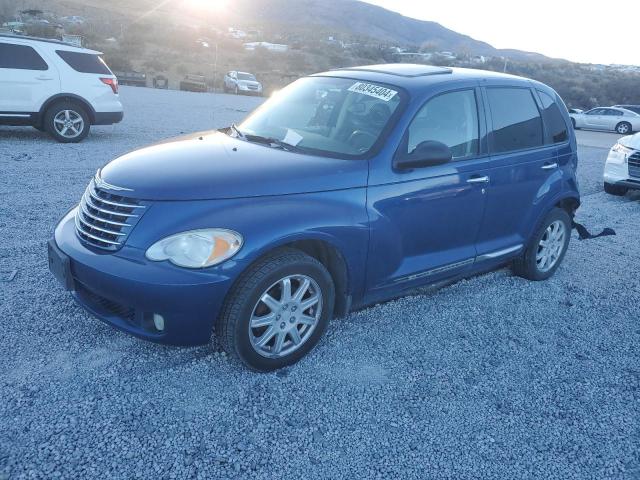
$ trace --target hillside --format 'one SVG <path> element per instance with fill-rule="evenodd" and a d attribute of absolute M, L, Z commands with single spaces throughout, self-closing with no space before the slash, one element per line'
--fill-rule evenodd
<path fill-rule="evenodd" d="M 259 28 L 267 24 L 273 27 L 280 27 L 283 32 L 302 32 L 320 28 L 326 31 L 360 36 L 381 42 L 402 46 L 417 47 L 427 44 L 434 49 L 474 55 L 503 56 L 516 60 L 543 61 L 551 59 L 541 54 L 516 50 L 499 50 L 489 44 L 446 28 L 435 22 L 413 19 L 377 6 L 356 0 L 234 0 L 227 11 L 208 15 L 191 7 L 188 0 L 167 0 L 160 2 L 148 0 L 112 0 L 108 2 L 97 0 L 38 0 L 37 4 L 40 8 L 53 10 L 61 13 L 94 16 L 100 13 L 118 17 L 121 21 L 162 17 L 163 22 L 169 22 L 185 25 L 201 25 L 224 22 L 228 25 Z"/>

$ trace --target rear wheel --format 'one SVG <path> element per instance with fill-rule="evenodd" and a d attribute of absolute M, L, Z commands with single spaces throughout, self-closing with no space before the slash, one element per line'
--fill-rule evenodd
<path fill-rule="evenodd" d="M 62 102 L 52 105 L 46 112 L 44 118 L 44 127 L 51 136 L 58 141 L 64 143 L 73 143 L 78 142 L 85 138 L 88 134 L 90 129 L 90 119 L 84 108 L 77 104 L 72 102 Z"/>
<path fill-rule="evenodd" d="M 630 134 L 632 131 L 632 125 L 627 122 L 621 122 L 617 124 L 615 129 L 618 134 Z"/>
<path fill-rule="evenodd" d="M 536 281 L 548 279 L 553 275 L 561 263 L 566 253 L 569 244 L 571 231 L 571 219 L 565 210 L 555 207 L 546 217 L 535 232 L 522 255 L 513 262 L 513 270 L 519 276 Z"/>
<path fill-rule="evenodd" d="M 627 187 L 612 184 L 605 182 L 604 185 L 604 191 L 608 194 L 618 196 L 623 196 L 627 193 L 628 189 Z"/>
<path fill-rule="evenodd" d="M 239 359 L 250 368 L 260 371 L 271 371 L 297 362 L 315 346 L 324 332 L 333 312 L 335 290 L 331 275 L 320 262 L 300 251 L 288 248 L 277 251 L 261 260 L 245 272 L 229 294 L 215 327 L 216 333 L 224 349 L 231 355 Z"/>

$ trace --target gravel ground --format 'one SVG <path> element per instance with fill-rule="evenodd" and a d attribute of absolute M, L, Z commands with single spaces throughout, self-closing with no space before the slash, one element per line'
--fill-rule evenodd
<path fill-rule="evenodd" d="M 45 244 L 57 219 L 77 201 L 95 169 L 118 154 L 168 136 L 218 126 L 240 119 L 261 99 L 122 87 L 127 119 L 116 127 L 95 128 L 89 139 L 78 145 L 59 145 L 35 130 L 0 127 L 0 280 L 16 277 L 0 284 L 0 357 L 4 365 L 0 372 L 0 478 L 262 478 L 581 479 L 639 479 L 640 471 L 640 281 L 635 264 L 640 255 L 640 194 L 617 198 L 601 193 L 601 174 L 606 148 L 581 147 L 580 174 L 584 196 L 578 219 L 594 230 L 608 225 L 617 230 L 618 236 L 578 242 L 575 234 L 563 265 L 549 282 L 531 283 L 502 270 L 364 310 L 331 324 L 325 338 L 309 357 L 290 369 L 271 374 L 254 374 L 230 360 L 214 346 L 191 348 L 165 347 L 141 341 L 115 330 L 86 314 L 56 283 L 47 269 Z"/>

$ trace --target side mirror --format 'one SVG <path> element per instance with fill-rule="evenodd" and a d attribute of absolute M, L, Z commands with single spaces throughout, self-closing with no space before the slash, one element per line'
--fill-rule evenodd
<path fill-rule="evenodd" d="M 412 169 L 438 165 L 447 163 L 452 160 L 452 153 L 449 147 L 442 142 L 434 141 L 424 141 L 419 144 L 411 154 L 402 156 L 396 159 L 393 166 L 398 169 Z"/>

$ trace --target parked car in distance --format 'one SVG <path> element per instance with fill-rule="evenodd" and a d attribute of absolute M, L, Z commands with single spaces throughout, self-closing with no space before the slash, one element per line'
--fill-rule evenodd
<path fill-rule="evenodd" d="M 209 343 L 213 330 L 224 348 L 251 368 L 267 372 L 293 363 L 309 352 L 320 339 L 330 319 L 397 296 L 421 286 L 511 265 L 517 275 L 533 280 L 546 280 L 560 267 L 569 243 L 573 215 L 580 203 L 576 177 L 577 145 L 566 108 L 556 93 L 544 84 L 518 77 L 491 72 L 396 63 L 337 70 L 298 79 L 262 105 L 237 127 L 186 136 L 126 154 L 101 168 L 91 180 L 78 206 L 62 217 L 49 244 L 49 269 L 87 310 L 113 326 L 154 342 L 182 345 Z"/>
<path fill-rule="evenodd" d="M 640 115 L 632 111 L 621 108 L 613 107 L 598 107 L 582 113 L 575 114 L 570 114 L 573 125 L 575 129 L 585 128 L 586 129 L 614 131 L 620 134 L 629 134 L 640 129 Z"/>
<path fill-rule="evenodd" d="M 168 89 L 169 81 L 167 77 L 163 75 L 157 75 L 153 78 L 152 83 L 153 81 L 153 87 L 159 89 Z"/>
<path fill-rule="evenodd" d="M 569 108 L 568 111 L 570 114 L 573 113 L 581 113 L 584 111 L 581 109 L 573 108 Z"/>
<path fill-rule="evenodd" d="M 635 113 L 640 114 L 640 105 L 614 105 L 615 108 L 620 108 L 632 111 Z"/>
<path fill-rule="evenodd" d="M 202 75 L 187 74 L 181 82 L 180 80 L 179 88 L 180 90 L 194 92 L 207 92 L 208 90 L 205 77 Z"/>
<path fill-rule="evenodd" d="M 604 189 L 606 193 L 614 195 L 624 195 L 630 190 L 640 190 L 640 133 L 633 135 L 620 138 L 616 144 L 611 149 L 606 160 L 604 172 Z"/>
<path fill-rule="evenodd" d="M 231 92 L 237 94 L 245 94 L 262 95 L 263 91 L 263 87 L 253 74 L 245 72 L 233 71 L 225 73 L 223 84 L 223 88 L 225 92 Z"/>
<path fill-rule="evenodd" d="M 107 125 L 119 122 L 123 119 L 123 108 L 118 95 L 118 81 L 100 56 L 100 52 L 78 47 L 58 41 L 6 34 L 0 34 L 0 125 L 31 125 L 39 130 L 46 131 L 60 143 L 79 142 L 88 135 L 91 125 Z"/>
<path fill-rule="evenodd" d="M 144 73 L 132 71 L 125 72 L 114 72 L 114 73 L 118 79 L 118 83 L 121 85 L 143 87 L 147 87 L 147 81 L 146 74 Z"/>

